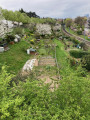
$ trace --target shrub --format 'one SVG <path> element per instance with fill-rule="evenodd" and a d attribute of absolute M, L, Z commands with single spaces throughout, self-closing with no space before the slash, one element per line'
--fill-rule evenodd
<path fill-rule="evenodd" d="M 83 42 L 81 43 L 80 44 L 81 48 L 83 48 L 83 50 L 87 51 L 88 50 L 88 46 Z"/>
<path fill-rule="evenodd" d="M 77 62 L 76 61 L 74 58 L 70 58 L 70 63 L 71 67 L 76 65 Z"/>
<path fill-rule="evenodd" d="M 0 38 L 0 42 L 1 41 L 4 39 Z"/>
<path fill-rule="evenodd" d="M 78 35 L 82 35 L 82 31 L 80 30 L 78 31 L 77 32 Z"/>
<path fill-rule="evenodd" d="M 35 43 L 33 39 L 29 41 L 31 42 L 29 43 L 34 44 Z"/>
<path fill-rule="evenodd" d="M 19 27 L 15 28 L 14 27 L 13 33 L 16 34 L 23 35 L 24 33 L 24 29 Z"/>
<path fill-rule="evenodd" d="M 82 51 L 78 50 L 80 51 L 76 50 L 72 50 L 70 51 L 69 51 L 71 56 L 77 58 L 81 58 L 85 55 L 90 55 L 90 53 L 85 51 Z"/>
<path fill-rule="evenodd" d="M 81 60 L 82 66 L 88 70 L 89 72 L 90 70 L 90 54 L 88 55 L 83 56 L 83 58 Z"/>
<path fill-rule="evenodd" d="M 79 41 L 74 38 L 76 37 L 70 37 L 71 41 L 76 44 L 77 44 L 81 43 Z"/>
<path fill-rule="evenodd" d="M 6 34 L 5 39 L 7 42 L 8 43 L 12 41 L 14 41 L 15 37 L 13 34 Z"/>
<path fill-rule="evenodd" d="M 36 39 L 40 39 L 40 35 L 41 34 L 35 33 L 35 35 L 34 35 Z"/>

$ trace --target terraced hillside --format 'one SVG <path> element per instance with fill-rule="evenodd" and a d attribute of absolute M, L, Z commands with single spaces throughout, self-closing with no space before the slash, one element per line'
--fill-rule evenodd
<path fill-rule="evenodd" d="M 39 61 L 39 66 L 44 66 L 48 65 L 51 66 L 55 66 L 56 65 L 55 60 L 53 57 L 48 57 L 50 56 L 46 57 L 41 57 Z"/>

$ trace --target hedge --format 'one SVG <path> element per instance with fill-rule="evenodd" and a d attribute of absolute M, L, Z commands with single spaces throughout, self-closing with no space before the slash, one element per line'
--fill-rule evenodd
<path fill-rule="evenodd" d="M 90 55 L 86 55 L 84 56 L 83 56 L 82 60 L 81 58 L 82 67 L 86 68 L 89 72 L 90 70 Z"/>
<path fill-rule="evenodd" d="M 90 55 L 90 52 L 84 51 L 78 50 L 80 51 L 76 50 L 70 50 L 69 52 L 72 57 L 77 58 L 81 58 L 85 55 Z"/>

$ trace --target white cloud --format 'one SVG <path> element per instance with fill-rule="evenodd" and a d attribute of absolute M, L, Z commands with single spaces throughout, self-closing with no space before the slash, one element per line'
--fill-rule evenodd
<path fill-rule="evenodd" d="M 22 8 L 27 11 L 31 11 L 36 12 L 39 16 L 44 17 L 54 17 L 58 18 L 67 17 L 75 17 L 79 15 L 81 15 L 88 14 L 90 10 L 90 0 L 0 0 L 0 6 L 5 9 L 14 10 L 20 10 L 18 9 Z"/>

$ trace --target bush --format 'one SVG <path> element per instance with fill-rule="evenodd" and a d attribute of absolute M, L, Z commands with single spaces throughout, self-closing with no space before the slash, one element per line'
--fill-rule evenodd
<path fill-rule="evenodd" d="M 71 41 L 76 44 L 77 44 L 81 43 L 79 41 L 74 38 L 76 37 L 70 37 Z"/>
<path fill-rule="evenodd" d="M 90 70 L 90 55 L 86 55 L 82 57 L 84 58 L 81 59 L 82 66 L 88 70 L 89 72 Z"/>
<path fill-rule="evenodd" d="M 83 42 L 81 43 L 80 44 L 81 48 L 83 48 L 83 50 L 87 51 L 88 50 L 88 46 Z"/>
<path fill-rule="evenodd" d="M 0 38 L 0 42 L 1 41 L 4 39 Z"/>
<path fill-rule="evenodd" d="M 69 51 L 71 56 L 77 58 L 81 58 L 85 55 L 90 55 L 90 53 L 85 51 L 82 51 L 78 50 L 80 51 L 76 50 L 72 50 L 70 51 Z"/>
<path fill-rule="evenodd" d="M 31 42 L 29 43 L 34 44 L 35 43 L 33 39 L 29 41 Z"/>
<path fill-rule="evenodd" d="M 36 33 L 34 35 L 36 39 L 40 39 L 40 34 Z"/>
<path fill-rule="evenodd" d="M 21 35 L 25 34 L 24 33 L 24 29 L 19 27 L 15 28 L 14 28 L 13 32 L 16 36 L 16 34 Z"/>
<path fill-rule="evenodd" d="M 76 65 L 77 62 L 76 61 L 74 58 L 70 58 L 70 63 L 71 67 Z"/>
<path fill-rule="evenodd" d="M 82 31 L 80 30 L 78 31 L 77 32 L 78 35 L 82 35 Z"/>
<path fill-rule="evenodd" d="M 12 41 L 14 41 L 15 37 L 13 34 L 6 34 L 5 39 L 7 42 L 8 43 Z"/>

